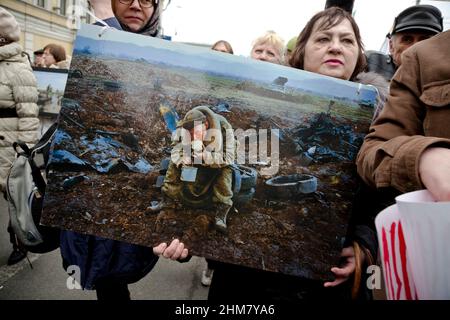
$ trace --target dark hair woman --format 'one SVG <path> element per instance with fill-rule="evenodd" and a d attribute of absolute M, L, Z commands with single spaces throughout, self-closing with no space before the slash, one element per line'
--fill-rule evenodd
<path fill-rule="evenodd" d="M 366 63 L 362 42 L 358 26 L 352 16 L 347 12 L 337 7 L 333 7 L 329 9 L 321 11 L 311 18 L 299 35 L 289 63 L 292 67 L 343 79 L 346 80 L 354 80 L 358 74 L 364 70 Z M 316 61 L 328 54 L 330 58 L 340 54 L 345 59 L 329 59 L 322 61 Z"/>
<path fill-rule="evenodd" d="M 232 47 L 229 42 L 228 42 L 224 40 L 220 40 L 218 41 L 212 45 L 211 49 L 213 50 L 222 52 L 227 53 L 234 54 Z"/>
<path fill-rule="evenodd" d="M 376 238 L 369 218 L 364 210 L 355 214 L 355 210 L 349 223 L 349 232 L 341 254 L 343 262 L 340 266 L 331 268 L 336 280 L 325 283 L 308 279 L 280 274 L 223 263 L 217 263 L 214 267 L 214 276 L 210 287 L 208 299 L 217 302 L 222 301 L 231 295 L 235 299 L 247 300 L 249 296 L 256 300 L 263 300 L 272 299 L 292 301 L 300 299 L 312 299 L 329 300 L 334 299 L 356 297 L 362 281 L 358 281 L 361 277 L 362 266 L 365 261 L 370 264 L 370 258 L 376 255 Z M 289 62 L 292 67 L 344 80 L 356 81 L 369 84 L 373 78 L 383 82 L 379 90 L 387 91 L 388 84 L 380 76 L 361 74 L 366 62 L 358 26 L 351 15 L 340 8 L 334 7 L 322 11 L 313 16 L 299 35 L 293 52 Z M 352 278 L 356 279 L 352 288 L 352 284 L 348 280 Z"/>
<path fill-rule="evenodd" d="M 61 46 L 56 44 L 51 43 L 51 44 L 46 45 L 43 49 L 44 50 L 43 57 L 44 63 L 46 67 L 51 67 L 55 68 L 68 69 L 68 65 L 66 59 L 66 53 L 64 47 Z"/>

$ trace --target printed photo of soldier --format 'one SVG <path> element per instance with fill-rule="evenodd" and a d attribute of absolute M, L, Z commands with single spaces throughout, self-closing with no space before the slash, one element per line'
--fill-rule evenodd
<path fill-rule="evenodd" d="M 206 106 L 198 106 L 187 112 L 184 118 L 177 125 L 177 130 L 174 135 L 174 140 L 170 163 L 162 186 L 163 200 L 150 209 L 154 211 L 160 211 L 166 209 L 174 209 L 183 205 L 195 208 L 210 208 L 215 217 L 215 227 L 218 231 L 226 232 L 227 224 L 227 216 L 233 205 L 232 177 L 233 175 L 231 166 L 235 160 L 236 142 L 231 125 L 223 116 L 215 113 Z"/>

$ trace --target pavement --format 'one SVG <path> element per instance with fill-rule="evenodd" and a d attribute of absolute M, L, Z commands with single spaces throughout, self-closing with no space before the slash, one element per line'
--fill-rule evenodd
<path fill-rule="evenodd" d="M 6 230 L 9 218 L 6 201 L 0 196 L 0 300 L 96 300 L 95 291 L 74 289 L 68 289 L 74 286 L 63 268 L 59 249 L 45 254 L 28 254 L 29 262 L 25 259 L 13 266 L 7 266 L 7 260 L 12 249 L 9 239 L 9 235 Z M 206 268 L 205 258 L 193 257 L 188 263 L 181 263 L 161 258 L 151 272 L 137 283 L 129 285 L 132 300 L 207 300 L 208 288 L 201 284 L 202 271 Z M 382 283 L 382 288 L 374 291 L 374 300 L 385 300 L 384 283 Z"/>
<path fill-rule="evenodd" d="M 74 289 L 68 289 L 74 286 L 63 268 L 59 249 L 42 255 L 34 254 L 27 255 L 32 265 L 25 259 L 13 266 L 7 266 L 7 260 L 12 249 L 7 231 L 8 217 L 7 202 L 1 197 L 0 205 L 0 300 L 96 300 L 95 291 Z M 193 257 L 188 263 L 181 263 L 161 258 L 149 274 L 138 282 L 129 286 L 132 300 L 207 300 L 208 288 L 201 285 L 201 274 L 207 263 L 203 258 Z"/>

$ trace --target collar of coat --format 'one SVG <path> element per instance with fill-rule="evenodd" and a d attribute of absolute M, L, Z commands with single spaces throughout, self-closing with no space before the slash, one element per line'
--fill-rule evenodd
<path fill-rule="evenodd" d="M 14 42 L 7 45 L 3 46 L 0 47 L 0 61 L 7 60 L 9 60 L 15 56 L 20 56 L 21 58 L 20 60 L 24 59 L 21 56 L 21 52 L 23 51 L 21 46 L 18 42 Z"/>

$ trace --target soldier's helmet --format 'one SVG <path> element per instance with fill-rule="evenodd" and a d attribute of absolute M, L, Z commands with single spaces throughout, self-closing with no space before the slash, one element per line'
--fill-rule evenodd
<path fill-rule="evenodd" d="M 207 118 L 204 113 L 198 110 L 193 109 L 186 113 L 186 114 L 183 120 L 179 121 L 177 127 L 183 127 L 184 129 L 191 130 L 194 126 L 195 122 L 200 123 L 206 122 Z"/>

